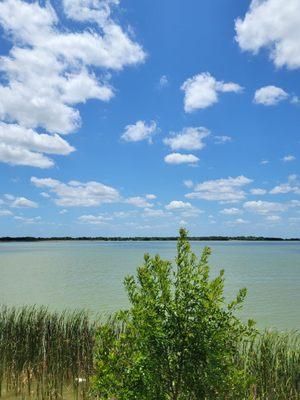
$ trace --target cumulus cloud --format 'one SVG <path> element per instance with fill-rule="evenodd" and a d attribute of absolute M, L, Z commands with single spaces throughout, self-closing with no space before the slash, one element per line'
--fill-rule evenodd
<path fill-rule="evenodd" d="M 258 188 L 254 188 L 250 190 L 250 193 L 253 195 L 263 195 L 267 193 L 268 192 L 264 189 Z"/>
<path fill-rule="evenodd" d="M 91 207 L 98 206 L 104 203 L 111 203 L 120 201 L 120 196 L 118 191 L 111 187 L 98 182 L 93 181 L 84 183 L 77 181 L 71 181 L 67 183 L 63 183 L 57 180 L 50 178 L 42 178 L 32 177 L 31 182 L 39 188 L 47 189 L 51 192 L 55 194 L 55 203 L 60 206 L 67 207 L 81 206 L 84 207 Z"/>
<path fill-rule="evenodd" d="M 184 180 L 183 184 L 185 185 L 183 186 L 187 186 L 186 187 L 191 189 L 194 185 L 194 182 L 191 180 Z"/>
<path fill-rule="evenodd" d="M 236 39 L 241 49 L 257 54 L 260 49 L 265 48 L 269 51 L 270 57 L 277 67 L 287 66 L 289 68 L 294 69 L 300 67 L 300 44 L 299 40 L 300 34 L 300 4 L 299 0 L 252 0 L 249 9 L 244 18 L 238 18 L 235 25 L 236 31 Z"/>
<path fill-rule="evenodd" d="M 126 200 L 126 203 L 133 205 L 133 206 L 141 208 L 152 207 L 153 205 L 147 201 L 148 200 L 144 198 L 139 196 L 135 196 L 137 197 L 131 197 Z"/>
<path fill-rule="evenodd" d="M 145 208 L 143 213 L 144 217 L 149 217 L 153 218 L 160 217 L 166 217 L 167 215 L 168 214 L 163 211 L 165 210 L 149 208 Z"/>
<path fill-rule="evenodd" d="M 228 92 L 239 93 L 242 91 L 242 87 L 236 83 L 231 82 L 227 83 L 221 81 L 217 81 L 210 73 L 206 72 L 194 76 L 186 80 L 181 87 L 184 92 L 184 108 L 187 113 L 191 112 L 197 109 L 203 109 L 208 107 L 218 102 L 219 92 L 224 93 Z"/>
<path fill-rule="evenodd" d="M 270 192 L 270 194 L 284 194 L 291 193 L 300 194 L 300 184 L 298 180 L 296 175 L 290 175 L 288 179 L 288 182 L 280 184 L 274 187 Z"/>
<path fill-rule="evenodd" d="M 11 216 L 14 214 L 9 210 L 0 210 L 0 217 Z"/>
<path fill-rule="evenodd" d="M 202 140 L 210 135 L 210 131 L 203 127 L 187 127 L 189 128 L 184 128 L 181 132 L 177 133 L 172 133 L 169 137 L 164 139 L 163 142 L 167 145 L 173 150 L 201 150 L 206 145 Z"/>
<path fill-rule="evenodd" d="M 214 136 L 215 143 L 218 144 L 224 144 L 232 141 L 232 138 L 230 136 L 224 135 L 220 135 L 222 136 Z"/>
<path fill-rule="evenodd" d="M 256 90 L 254 97 L 254 103 L 263 105 L 268 106 L 276 105 L 280 102 L 286 100 L 289 96 L 289 94 L 282 89 L 282 88 L 270 85 L 269 85 Z"/>
<path fill-rule="evenodd" d="M 199 158 L 192 154 L 172 153 L 171 153 L 166 156 L 165 155 L 164 161 L 169 164 L 182 164 L 186 163 L 191 164 L 197 163 L 199 160 Z"/>
<path fill-rule="evenodd" d="M 212 201 L 230 202 L 234 202 L 242 200 L 246 197 L 246 193 L 242 188 L 252 182 L 252 180 L 242 175 L 235 178 L 230 177 L 214 180 L 205 181 L 194 186 L 194 192 L 186 194 L 186 198 L 197 199 L 202 199 Z"/>
<path fill-rule="evenodd" d="M 71 0 L 63 0 L 63 4 L 65 13 L 69 18 L 79 21 L 83 22 L 88 21 L 97 23 L 100 27 L 107 21 L 111 14 L 111 6 L 119 4 L 119 0 Z"/>
<path fill-rule="evenodd" d="M 261 165 L 265 165 L 269 164 L 269 160 L 264 159 L 263 160 L 262 159 L 260 163 Z"/>
<path fill-rule="evenodd" d="M 168 210 L 176 210 L 191 209 L 192 207 L 191 203 L 187 202 L 180 201 L 176 200 L 173 200 L 168 204 L 164 207 Z"/>
<path fill-rule="evenodd" d="M 230 208 L 226 208 L 220 211 L 221 214 L 228 215 L 237 215 L 242 213 L 242 210 L 241 210 L 237 208 L 234 207 Z"/>
<path fill-rule="evenodd" d="M 266 217 L 266 221 L 273 222 L 277 222 L 281 220 L 281 217 L 277 215 L 269 215 Z"/>
<path fill-rule="evenodd" d="M 243 206 L 245 210 L 258 214 L 263 215 L 276 212 L 282 212 L 286 211 L 287 207 L 286 205 L 281 203 L 275 202 L 264 201 L 258 200 L 260 201 L 249 201 L 244 203 Z"/>
<path fill-rule="evenodd" d="M 145 198 L 146 196 L 146 199 L 150 200 L 154 200 L 158 197 L 156 195 L 152 194 L 146 194 Z"/>
<path fill-rule="evenodd" d="M 79 222 L 95 225 L 101 225 L 107 223 L 107 221 L 111 220 L 112 218 L 107 217 L 100 215 L 97 216 L 93 215 L 83 215 L 79 217 L 78 216 L 78 221 L 81 221 Z"/>
<path fill-rule="evenodd" d="M 5 142 L 1 141 L 0 161 L 12 164 L 48 168 L 55 162 L 44 155 L 45 153 L 67 155 L 74 149 L 57 135 L 72 133 L 81 125 L 80 114 L 74 105 L 93 99 L 108 101 L 114 96 L 114 91 L 107 79 L 107 70 L 120 70 L 126 66 L 142 62 L 145 58 L 145 54 L 141 46 L 132 40 L 128 34 L 110 16 L 111 7 L 119 2 L 106 0 L 99 2 L 88 0 L 63 1 L 63 5 L 67 17 L 85 22 L 82 31 L 73 31 L 65 29 L 50 2 L 43 6 L 36 2 L 28 2 L 21 0 L 3 0 L 0 4 L 0 24 L 7 38 L 11 40 L 13 45 L 8 55 L 2 56 L 0 60 L 0 72 L 3 79 L 0 85 L 0 119 L 8 125 L 13 124 L 12 128 L 6 127 L 7 132 Z M 97 22 L 97 25 L 87 26 L 90 22 Z M 93 67 L 98 73 L 98 77 L 92 72 Z M 21 139 L 22 135 L 26 137 L 26 144 Z M 43 130 L 48 134 L 38 131 L 36 129 Z M 9 144 L 7 136 L 11 137 Z M 14 135 L 10 134 L 14 130 Z"/>
<path fill-rule="evenodd" d="M 149 143 L 152 143 L 152 136 L 156 133 L 157 129 L 157 125 L 155 121 L 151 121 L 148 125 L 145 121 L 138 121 L 134 124 L 126 126 L 124 132 L 121 137 L 124 141 L 131 142 L 136 142 L 144 140 L 148 140 Z"/>
<path fill-rule="evenodd" d="M 7 124 L 0 121 L 0 161 L 2 161 L 14 165 L 28 165 L 43 168 L 51 167 L 54 164 L 52 160 L 44 155 L 44 153 L 51 154 L 66 155 L 76 150 L 58 135 L 40 134 L 33 130 L 16 124 Z"/>
<path fill-rule="evenodd" d="M 4 203 L 13 208 L 37 208 L 38 206 L 39 205 L 35 202 L 31 200 L 24 197 L 17 197 L 13 195 L 9 194 L 5 194 L 7 195 L 4 195 Z"/>
<path fill-rule="evenodd" d="M 33 224 L 40 223 L 42 219 L 40 216 L 30 218 L 21 216 L 14 216 L 14 219 L 23 223 L 29 224 Z"/>
<path fill-rule="evenodd" d="M 166 75 L 162 75 L 159 80 L 159 82 L 158 86 L 161 90 L 162 89 L 168 86 L 169 85 L 169 81 L 167 76 Z"/>
<path fill-rule="evenodd" d="M 294 155 L 287 155 L 283 157 L 282 160 L 284 162 L 291 162 L 297 159 L 296 158 Z"/>

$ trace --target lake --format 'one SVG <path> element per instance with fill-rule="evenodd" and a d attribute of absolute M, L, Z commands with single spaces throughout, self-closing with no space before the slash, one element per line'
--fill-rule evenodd
<path fill-rule="evenodd" d="M 159 254 L 164 258 L 174 259 L 176 248 L 176 242 L 111 242 L 78 241 L 70 242 L 0 243 L 0 303 L 11 305 L 45 305 L 54 310 L 85 308 L 94 313 L 110 312 L 129 305 L 123 287 L 123 279 L 128 274 L 134 274 L 136 267 L 142 263 L 144 253 Z M 248 294 L 244 309 L 240 314 L 243 319 L 254 318 L 260 327 L 275 327 L 279 329 L 300 329 L 300 242 L 231 242 L 192 242 L 193 250 L 199 255 L 204 245 L 209 245 L 213 251 L 210 261 L 213 277 L 221 267 L 225 269 L 226 298 L 231 299 L 240 287 L 248 287 Z"/>

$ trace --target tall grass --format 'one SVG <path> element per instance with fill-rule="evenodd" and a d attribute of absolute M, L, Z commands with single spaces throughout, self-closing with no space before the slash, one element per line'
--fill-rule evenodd
<path fill-rule="evenodd" d="M 243 362 L 246 373 L 249 379 L 248 392 L 248 398 L 260 400 L 296 400 L 300 399 L 300 334 L 296 332 L 286 332 L 266 331 L 256 336 L 251 343 L 245 343 L 241 350 L 243 357 Z"/>
<path fill-rule="evenodd" d="M 89 382 L 93 372 L 93 358 L 94 338 L 97 327 L 96 323 L 90 321 L 87 315 L 84 311 L 56 313 L 50 312 L 45 308 L 26 307 L 16 308 L 0 307 L 0 395 L 11 395 L 22 398 L 51 399 L 66 397 L 66 393 L 75 398 L 86 398 L 89 393 Z M 246 343 L 242 346 L 239 361 L 249 377 L 248 391 L 245 395 L 245 399 L 266 400 L 300 400 L 300 334 L 295 332 L 285 333 L 267 331 L 260 334 L 251 342 Z M 112 318 L 109 322 L 117 329 Z"/>
<path fill-rule="evenodd" d="M 93 353 L 95 324 L 90 322 L 86 313 L 81 311 L 75 312 L 51 313 L 46 308 L 24 307 L 19 309 L 3 307 L 0 310 L 0 395 L 7 394 L 12 394 L 16 396 L 40 398 L 54 398 L 61 397 L 66 389 L 72 387 L 75 395 L 85 397 L 93 367 Z"/>

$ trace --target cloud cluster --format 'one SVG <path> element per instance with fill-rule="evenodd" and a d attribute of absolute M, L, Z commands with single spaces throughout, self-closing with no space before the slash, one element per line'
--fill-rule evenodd
<path fill-rule="evenodd" d="M 300 194 L 300 184 L 298 180 L 296 175 L 292 175 L 288 177 L 288 182 L 275 186 L 269 193 L 274 195 L 277 194 L 285 194 L 289 193 Z"/>
<path fill-rule="evenodd" d="M 208 107 L 218 102 L 219 93 L 228 93 L 226 92 L 240 93 L 243 88 L 236 83 L 230 82 L 226 83 L 222 81 L 217 81 L 210 73 L 206 72 L 194 76 L 186 80 L 181 87 L 184 92 L 184 108 L 187 113 L 189 113 L 197 109 L 203 109 Z"/>
<path fill-rule="evenodd" d="M 176 210 L 181 209 L 179 210 L 187 209 L 191 209 L 192 207 L 191 203 L 187 202 L 180 201 L 176 200 L 173 200 L 168 204 L 164 207 L 168 210 Z"/>
<path fill-rule="evenodd" d="M 1 200 L 1 203 L 3 203 L 10 207 L 15 208 L 37 208 L 38 206 L 39 205 L 35 202 L 31 200 L 24 197 L 17 197 L 13 195 L 9 194 L 5 194 L 3 200 Z"/>
<path fill-rule="evenodd" d="M 66 16 L 85 23 L 80 31 L 71 31 L 61 26 L 61 22 L 50 2 L 43 6 L 36 2 L 29 2 L 22 0 L 3 0 L 0 4 L 0 25 L 13 44 L 9 54 L 0 58 L 0 71 L 2 79 L 0 86 L 0 118 L 3 122 L 1 132 L 0 161 L 18 165 L 29 165 L 42 168 L 52 167 L 53 161 L 46 154 L 57 154 L 66 155 L 75 149 L 59 136 L 73 132 L 80 126 L 80 115 L 75 105 L 93 98 L 108 102 L 115 94 L 105 76 L 106 70 L 120 70 L 126 66 L 142 62 L 146 56 L 140 45 L 134 42 L 110 16 L 110 7 L 118 1 L 66 0 L 62 2 Z M 101 68 L 103 76 L 97 77 L 91 68 Z M 87 30 L 87 23 L 96 23 Z"/>
<path fill-rule="evenodd" d="M 271 86 L 266 86 L 256 90 L 254 97 L 254 103 L 269 106 L 275 105 L 282 101 L 286 100 L 289 96 L 289 94 L 279 87 L 270 85 Z"/>
<path fill-rule="evenodd" d="M 177 133 L 172 133 L 169 137 L 164 139 L 164 144 L 168 145 L 173 151 L 180 150 L 201 150 L 206 145 L 202 140 L 210 135 L 210 131 L 203 127 L 187 127 L 189 128 L 184 128 L 181 132 Z"/>
<path fill-rule="evenodd" d="M 128 142 L 136 142 L 146 140 L 150 143 L 152 143 L 152 136 L 156 133 L 157 129 L 157 126 L 155 121 L 151 121 L 148 125 L 145 121 L 138 120 L 135 124 L 127 125 L 125 128 L 124 132 L 121 136 L 121 139 Z"/>
<path fill-rule="evenodd" d="M 171 153 L 164 157 L 164 161 L 168 164 L 173 164 L 177 165 L 182 164 L 194 164 L 198 162 L 199 160 L 199 158 L 192 154 L 172 153 Z"/>
<path fill-rule="evenodd" d="M 205 181 L 194 186 L 194 191 L 190 193 L 186 194 L 186 197 L 192 199 L 202 199 L 210 201 L 233 202 L 239 201 L 244 199 L 246 194 L 242 188 L 252 182 L 252 180 L 242 175 L 235 178 L 230 177 L 221 179 Z"/>
<path fill-rule="evenodd" d="M 51 178 L 42 178 L 32 177 L 31 182 L 37 187 L 47 189 L 56 195 L 55 202 L 57 205 L 65 207 L 76 207 L 74 206 L 91 207 L 98 206 L 104 203 L 111 203 L 120 201 L 120 196 L 118 191 L 111 187 L 98 182 L 93 181 L 84 183 L 77 181 L 71 181 L 66 184 Z"/>
<path fill-rule="evenodd" d="M 250 51 L 256 54 L 260 49 L 265 48 L 269 50 L 270 56 L 276 66 L 281 67 L 286 66 L 289 68 L 300 68 L 300 4 L 299 0 L 252 0 L 250 7 L 243 20 L 240 17 L 236 22 L 236 39 L 242 50 Z"/>
<path fill-rule="evenodd" d="M 296 160 L 296 157 L 293 155 L 287 155 L 283 157 L 282 160 L 284 162 L 291 162 Z"/>
<path fill-rule="evenodd" d="M 260 201 L 249 201 L 244 203 L 243 206 L 245 210 L 258 214 L 263 215 L 275 212 L 282 212 L 287 210 L 287 206 L 281 203 L 275 202 L 264 201 L 258 200 Z"/>

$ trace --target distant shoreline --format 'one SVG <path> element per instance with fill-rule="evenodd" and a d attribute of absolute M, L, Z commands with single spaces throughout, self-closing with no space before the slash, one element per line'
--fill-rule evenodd
<path fill-rule="evenodd" d="M 169 237 L 46 237 L 1 237 L 0 242 L 33 242 L 56 241 L 106 241 L 104 242 L 127 241 L 175 241 L 179 238 L 176 236 Z M 224 236 L 190 236 L 188 240 L 195 241 L 254 241 L 300 241 L 300 238 L 287 238 L 273 237 L 239 236 L 234 237 Z"/>

